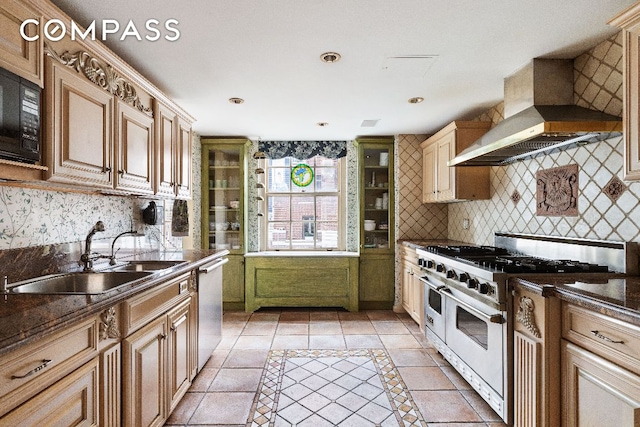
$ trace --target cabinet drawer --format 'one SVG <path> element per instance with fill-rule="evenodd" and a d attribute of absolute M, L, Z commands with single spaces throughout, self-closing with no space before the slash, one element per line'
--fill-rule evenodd
<path fill-rule="evenodd" d="M 126 336 L 173 307 L 180 301 L 188 297 L 190 288 L 190 273 L 158 286 L 126 301 L 123 308 L 124 314 L 124 336 Z"/>
<path fill-rule="evenodd" d="M 70 374 L 0 419 L 0 426 L 32 426 L 36 427 L 48 425 L 65 426 L 99 426 L 98 417 L 99 412 L 98 405 L 98 359 L 97 357 Z"/>
<path fill-rule="evenodd" d="M 97 323 L 95 318 L 43 339 L 7 355 L 0 360 L 0 414 L 3 414 L 44 389 L 73 370 L 82 363 L 97 354 L 98 339 L 97 330 Z"/>
<path fill-rule="evenodd" d="M 631 324 L 570 304 L 564 302 L 562 329 L 564 338 L 616 363 L 629 369 L 635 373 L 640 373 L 640 362 L 638 358 L 640 354 L 640 328 Z"/>

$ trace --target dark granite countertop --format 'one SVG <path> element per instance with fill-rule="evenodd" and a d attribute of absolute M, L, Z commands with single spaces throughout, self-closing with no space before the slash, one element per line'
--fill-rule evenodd
<path fill-rule="evenodd" d="M 227 250 L 175 250 L 171 251 L 149 252 L 118 257 L 119 261 L 156 260 L 174 260 L 187 262 L 151 275 L 131 283 L 98 295 L 56 295 L 16 294 L 10 293 L 0 294 L 0 355 L 7 353 L 23 345 L 34 341 L 59 329 L 95 315 L 106 308 L 116 305 L 130 297 L 197 268 L 227 254 Z"/>
<path fill-rule="evenodd" d="M 566 301 L 617 319 L 622 320 L 640 326 L 640 276 L 627 276 L 620 274 L 595 274 L 548 275 L 540 275 L 510 278 L 510 284 L 516 287 L 520 286 L 531 291 L 548 296 L 554 296 Z"/>

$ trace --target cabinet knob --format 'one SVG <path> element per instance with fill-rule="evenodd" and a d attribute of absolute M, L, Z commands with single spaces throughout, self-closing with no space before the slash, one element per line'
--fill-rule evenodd
<path fill-rule="evenodd" d="M 168 336 L 164 333 L 162 333 L 158 335 L 158 339 L 161 340 L 165 340 L 167 337 Z"/>
<path fill-rule="evenodd" d="M 118 174 L 122 176 L 123 175 L 125 174 L 125 170 L 121 169 L 119 169 L 118 172 Z"/>
<path fill-rule="evenodd" d="M 110 167 L 106 167 L 103 172 L 104 173 L 108 173 L 112 171 L 112 168 Z"/>

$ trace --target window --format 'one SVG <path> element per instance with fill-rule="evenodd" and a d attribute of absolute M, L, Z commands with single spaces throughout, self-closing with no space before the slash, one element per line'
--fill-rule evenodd
<path fill-rule="evenodd" d="M 343 180 L 345 159 L 330 159 L 320 156 L 316 156 L 302 161 L 291 157 L 265 160 L 266 191 L 263 230 L 264 250 L 344 250 L 344 214 L 345 184 Z"/>

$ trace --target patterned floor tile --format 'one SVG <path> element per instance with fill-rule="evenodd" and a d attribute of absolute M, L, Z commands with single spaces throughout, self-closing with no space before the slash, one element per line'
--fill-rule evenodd
<path fill-rule="evenodd" d="M 384 349 L 324 350 L 271 350 L 269 355 L 246 427 L 313 426 L 398 426 L 407 427 L 418 426 L 427 427 L 425 422 L 391 359 Z"/>

